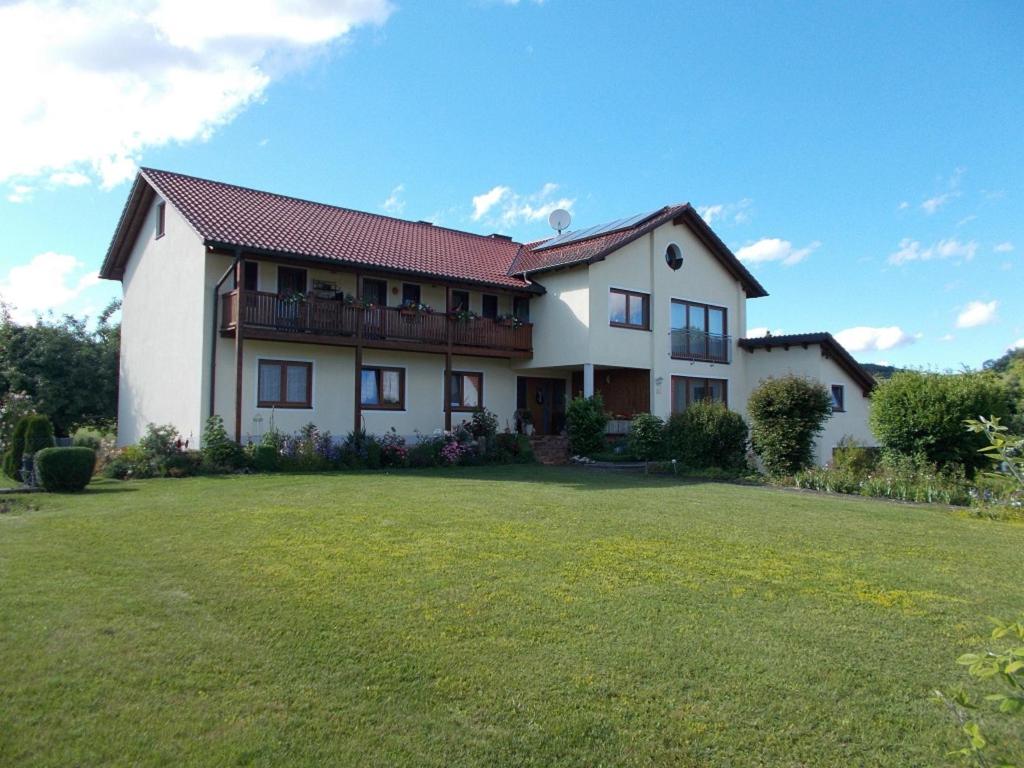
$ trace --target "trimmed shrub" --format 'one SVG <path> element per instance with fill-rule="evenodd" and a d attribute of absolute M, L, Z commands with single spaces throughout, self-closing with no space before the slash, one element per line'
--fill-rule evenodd
<path fill-rule="evenodd" d="M 566 422 L 571 454 L 585 456 L 605 450 L 605 431 L 607 423 L 607 417 L 600 394 L 595 394 L 592 398 L 576 397 L 569 403 L 566 412 Z"/>
<path fill-rule="evenodd" d="M 75 447 L 59 448 L 52 447 L 39 450 L 34 456 L 34 468 L 40 485 L 48 492 L 64 493 L 81 491 L 87 486 L 91 479 L 96 460 L 95 450 L 84 447 Z"/>
<path fill-rule="evenodd" d="M 13 479 L 17 479 L 22 465 L 25 435 L 29 422 L 30 416 L 23 416 L 15 425 L 10 442 L 11 446 L 5 453 L 3 459 L 3 468 L 4 474 Z"/>
<path fill-rule="evenodd" d="M 203 463 L 203 470 L 213 473 L 231 472 L 244 467 L 246 462 L 245 454 L 242 448 L 228 436 L 222 418 L 218 415 L 213 415 L 207 419 L 204 430 L 202 451 Z"/>
<path fill-rule="evenodd" d="M 278 451 L 274 446 L 261 444 L 254 447 L 252 453 L 252 461 L 253 469 L 258 472 L 275 472 L 279 467 L 279 456 Z"/>
<path fill-rule="evenodd" d="M 47 448 L 54 447 L 55 443 L 53 425 L 47 416 L 37 414 L 27 417 L 27 424 L 24 436 L 24 453 L 30 455 Z"/>
<path fill-rule="evenodd" d="M 629 451 L 635 456 L 644 461 L 648 461 L 661 458 L 664 452 L 665 436 L 665 424 L 662 419 L 652 414 L 645 413 L 638 415 L 633 419 L 627 441 Z"/>
<path fill-rule="evenodd" d="M 103 434 L 98 430 L 85 427 L 81 427 L 77 429 L 72 437 L 72 442 L 73 446 L 90 448 L 99 453 L 103 443 Z"/>
<path fill-rule="evenodd" d="M 771 475 L 791 475 L 813 464 L 813 449 L 816 437 L 823 429 L 825 420 L 831 412 L 831 397 L 823 384 L 807 378 L 791 375 L 783 377 L 766 379 L 751 393 L 747 407 L 752 423 L 752 446 Z"/>
<path fill-rule="evenodd" d="M 734 471 L 744 469 L 747 463 L 746 456 L 749 430 L 741 415 L 728 409 L 724 404 L 712 402 L 698 402 L 690 405 L 686 410 L 671 417 L 665 431 L 668 454 L 686 467 L 696 469 L 715 468 Z"/>
<path fill-rule="evenodd" d="M 163 461 L 163 470 L 168 477 L 179 478 L 193 476 L 199 474 L 204 464 L 204 458 L 201 451 L 191 450 L 174 453 Z"/>
<path fill-rule="evenodd" d="M 983 435 L 968 431 L 964 426 L 965 420 L 987 416 L 1006 417 L 1009 399 L 1004 384 L 992 373 L 944 374 L 909 371 L 898 373 L 878 386 L 871 397 L 870 424 L 883 448 L 910 456 L 921 455 L 937 465 L 963 464 L 971 473 L 988 462 L 978 451 L 988 443 Z"/>
<path fill-rule="evenodd" d="M 408 463 L 410 467 L 421 468 L 440 466 L 442 462 L 441 451 L 445 444 L 444 440 L 437 437 L 432 436 L 423 438 L 419 442 L 408 449 Z"/>

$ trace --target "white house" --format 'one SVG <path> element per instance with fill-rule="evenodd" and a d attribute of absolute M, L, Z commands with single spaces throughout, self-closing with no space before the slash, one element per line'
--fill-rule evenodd
<path fill-rule="evenodd" d="M 815 378 L 831 388 L 835 408 L 816 451 L 823 463 L 844 434 L 873 445 L 866 417 L 872 379 L 828 333 L 746 339 L 746 302 L 768 294 L 689 204 L 668 206 L 649 213 L 527 244 L 497 234 L 486 236 L 316 203 L 154 169 L 142 169 L 132 188 L 100 273 L 124 284 L 118 443 L 136 442 L 148 423 L 170 423 L 196 444 L 207 416 L 219 413 L 238 440 L 247 441 L 273 425 L 288 432 L 310 422 L 341 436 L 360 425 L 370 432 L 426 433 L 457 423 L 480 404 L 497 414 L 502 424 L 513 424 L 517 409 L 530 410 L 536 432 L 555 435 L 563 429 L 566 399 L 599 391 L 619 427 L 640 411 L 666 417 L 701 399 L 719 400 L 743 413 L 749 392 L 764 378 L 791 372 Z"/>

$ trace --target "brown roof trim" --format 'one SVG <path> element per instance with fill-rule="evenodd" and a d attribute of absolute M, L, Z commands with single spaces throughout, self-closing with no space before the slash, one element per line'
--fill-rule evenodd
<path fill-rule="evenodd" d="M 674 224 L 685 224 L 720 262 L 732 276 L 742 284 L 748 298 L 757 298 L 767 296 L 767 291 L 705 222 L 690 204 L 667 206 L 651 216 L 631 234 L 586 259 L 565 262 L 523 271 L 519 273 L 524 276 L 567 268 L 584 264 L 588 265 L 604 260 L 609 255 L 649 233 L 669 220 Z"/>
<path fill-rule="evenodd" d="M 99 272 L 100 278 L 118 280 L 123 278 L 124 268 L 141 228 L 147 211 L 156 195 L 154 187 L 139 173 L 134 181 Z"/>
<path fill-rule="evenodd" d="M 830 333 L 824 332 L 793 334 L 740 339 L 737 344 L 742 348 L 752 352 L 756 349 L 770 349 L 778 347 L 788 348 L 792 346 L 806 346 L 810 344 L 819 344 L 839 366 L 861 386 L 865 397 L 875 388 L 877 382 Z"/>
<path fill-rule="evenodd" d="M 439 273 L 404 269 L 397 267 L 385 267 L 331 257 L 325 257 L 295 252 L 278 251 L 271 249 L 255 248 L 228 242 L 204 239 L 204 245 L 213 249 L 232 252 L 239 250 L 243 255 L 262 256 L 298 262 L 322 264 L 334 269 L 345 269 L 381 275 L 395 275 L 434 280 L 438 282 L 486 288 L 505 293 L 515 293 L 520 292 L 541 295 L 547 292 L 541 285 L 531 282 L 526 282 L 520 287 L 469 278 L 463 278 Z"/>

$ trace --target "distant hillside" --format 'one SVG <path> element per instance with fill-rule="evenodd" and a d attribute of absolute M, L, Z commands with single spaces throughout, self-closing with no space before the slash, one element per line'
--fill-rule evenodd
<path fill-rule="evenodd" d="M 861 363 L 861 366 L 876 379 L 881 380 L 889 379 L 896 373 L 907 369 L 891 366 L 868 363 Z"/>

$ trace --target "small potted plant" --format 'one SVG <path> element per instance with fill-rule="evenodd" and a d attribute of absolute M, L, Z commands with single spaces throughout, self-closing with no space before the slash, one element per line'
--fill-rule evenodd
<path fill-rule="evenodd" d="M 495 322 L 503 326 L 515 328 L 523 325 L 523 322 L 519 317 L 511 313 L 499 315 L 495 320 Z"/>

